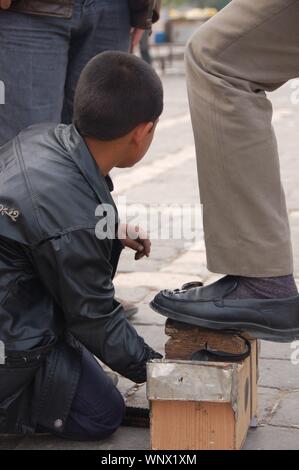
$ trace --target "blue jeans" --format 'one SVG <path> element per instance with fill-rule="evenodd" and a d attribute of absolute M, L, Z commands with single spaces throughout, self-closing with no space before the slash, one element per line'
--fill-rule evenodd
<path fill-rule="evenodd" d="M 0 80 L 5 84 L 5 104 L 0 104 L 0 145 L 11 139 L 20 131 L 27 126 L 41 122 L 70 123 L 72 119 L 74 93 L 78 79 L 82 70 L 88 61 L 98 53 L 108 50 L 128 51 L 130 46 L 130 18 L 127 0 L 76 0 L 72 19 L 38 16 L 6 11 L 0 11 Z"/>
<path fill-rule="evenodd" d="M 71 407 L 69 415 L 62 432 L 57 434 L 59 437 L 74 440 L 98 440 L 107 438 L 121 425 L 125 412 L 125 405 L 123 397 L 119 391 L 90 352 L 85 347 L 83 350 L 81 373 L 74 398 Z M 38 426 L 36 432 L 49 432 L 45 427 Z"/>

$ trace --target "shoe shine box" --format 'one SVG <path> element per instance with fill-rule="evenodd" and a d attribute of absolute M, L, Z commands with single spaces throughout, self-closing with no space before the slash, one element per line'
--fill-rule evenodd
<path fill-rule="evenodd" d="M 188 325 L 181 324 L 178 329 L 176 324 L 168 320 L 166 324 L 166 334 L 172 336 L 166 345 L 166 359 L 153 361 L 148 364 L 147 396 L 150 402 L 151 414 L 151 449 L 156 450 L 232 450 L 242 449 L 249 427 L 255 425 L 257 408 L 258 350 L 257 341 L 251 339 L 251 354 L 245 360 L 238 362 L 212 362 L 188 360 L 193 352 L 208 344 L 210 348 L 215 350 L 241 352 L 240 338 L 230 335 L 212 332 Z"/>

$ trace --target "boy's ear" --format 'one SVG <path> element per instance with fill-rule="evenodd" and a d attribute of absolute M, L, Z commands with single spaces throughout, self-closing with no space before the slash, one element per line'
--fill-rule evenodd
<path fill-rule="evenodd" d="M 137 126 L 134 130 L 133 132 L 132 139 L 134 142 L 138 144 L 144 140 L 152 131 L 155 125 L 153 122 L 149 122 L 145 123 L 142 123 Z"/>

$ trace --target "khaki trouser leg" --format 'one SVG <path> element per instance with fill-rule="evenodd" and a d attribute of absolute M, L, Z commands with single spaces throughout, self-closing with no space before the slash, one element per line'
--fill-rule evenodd
<path fill-rule="evenodd" d="M 277 145 L 271 123 L 272 107 L 264 92 L 276 89 L 290 79 L 299 76 L 299 0 L 232 0 L 231 4 L 206 23 L 193 35 L 186 52 L 187 77 L 191 112 L 196 145 L 201 201 L 203 205 L 203 218 L 209 270 L 218 273 L 252 276 L 279 276 L 292 273 L 293 265 L 289 226 L 284 193 L 281 183 Z"/>

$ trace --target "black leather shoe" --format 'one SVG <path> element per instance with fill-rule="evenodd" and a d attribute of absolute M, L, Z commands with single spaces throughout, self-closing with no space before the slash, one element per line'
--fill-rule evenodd
<path fill-rule="evenodd" d="M 163 315 L 180 322 L 192 324 L 207 329 L 247 332 L 255 338 L 279 342 L 290 342 L 299 338 L 299 295 L 280 299 L 226 299 L 226 296 L 237 288 L 239 281 L 239 276 L 226 276 L 212 284 L 200 287 L 189 287 L 185 285 L 183 289 L 177 289 L 173 291 L 167 290 L 161 291 L 150 304 L 153 309 Z"/>

